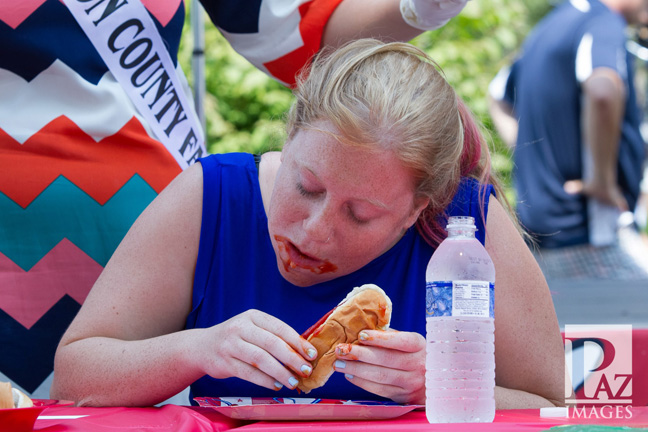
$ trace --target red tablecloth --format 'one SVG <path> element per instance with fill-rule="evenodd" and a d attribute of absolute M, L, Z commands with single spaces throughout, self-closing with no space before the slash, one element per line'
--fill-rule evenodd
<path fill-rule="evenodd" d="M 220 432 L 236 428 L 244 423 L 227 417 L 207 408 L 166 405 L 160 408 L 128 408 L 120 407 L 98 408 L 63 407 L 54 407 L 46 409 L 36 421 L 34 427 L 34 431 L 51 432 L 75 431 L 82 432 L 103 432 L 121 430 L 133 431 L 172 432 L 180 431 L 203 432 Z M 76 418 L 46 419 L 55 416 L 63 416 L 67 417 L 84 416 Z"/>
<path fill-rule="evenodd" d="M 414 431 L 453 432 L 479 432 L 483 431 L 522 432 L 545 431 L 554 426 L 573 424 L 596 424 L 610 426 L 623 426 L 648 427 L 648 407 L 633 408 L 633 419 L 595 419 L 541 418 L 538 410 L 498 410 L 493 423 L 429 424 L 426 419 L 424 412 L 418 411 L 409 413 L 396 419 L 379 421 L 329 422 L 257 422 L 239 427 L 236 431 L 246 432 L 259 431 L 323 431 L 350 432 L 369 431 L 373 432 L 384 431 L 410 432 Z"/>
<path fill-rule="evenodd" d="M 35 432 L 65 432 L 69 431 L 102 432 L 121 430 L 158 432 L 175 431 L 207 432 L 232 430 L 244 432 L 261 431 L 319 431 L 332 430 L 339 432 L 372 431 L 446 431 L 453 432 L 476 431 L 520 431 L 525 432 L 544 431 L 554 426 L 573 424 L 596 424 L 610 426 L 648 427 L 648 407 L 632 407 L 632 418 L 611 419 L 593 417 L 587 418 L 541 418 L 538 410 L 497 410 L 495 422 L 484 424 L 438 424 L 434 425 L 427 423 L 424 412 L 416 411 L 391 420 L 363 421 L 246 422 L 232 419 L 205 408 L 185 407 L 167 405 L 161 408 L 93 408 L 55 407 L 46 409 L 41 416 L 75 416 L 82 415 L 87 417 L 60 419 L 44 419 L 39 417 L 34 427 Z"/>

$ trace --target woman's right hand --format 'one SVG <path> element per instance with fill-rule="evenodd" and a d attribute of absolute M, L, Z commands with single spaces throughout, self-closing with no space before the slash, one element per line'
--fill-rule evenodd
<path fill-rule="evenodd" d="M 294 389 L 298 383 L 298 379 L 295 375 L 306 377 L 312 372 L 312 365 L 309 360 L 314 360 L 317 356 L 317 350 L 293 329 L 279 319 L 258 310 L 248 310 L 204 331 L 197 342 L 201 350 L 207 354 L 207 358 L 201 359 L 205 373 L 217 379 L 237 377 L 270 389 L 278 390 L 284 386 Z M 204 347 L 212 347 L 205 351 Z"/>

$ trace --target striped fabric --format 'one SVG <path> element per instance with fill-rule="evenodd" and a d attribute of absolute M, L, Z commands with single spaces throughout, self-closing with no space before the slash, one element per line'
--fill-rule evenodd
<path fill-rule="evenodd" d="M 3 3 L 0 7 L 0 347 L 0 380 L 9 380 L 35 397 L 48 398 L 55 347 L 107 261 L 137 216 L 181 170 L 174 159 L 156 139 L 63 4 L 60 0 L 21 0 Z M 340 0 L 289 1 L 283 0 L 207 0 L 203 2 L 209 14 L 235 48 L 260 68 L 286 84 L 294 83 L 294 74 L 318 48 L 325 22 Z M 185 15 L 183 0 L 142 0 L 153 18 L 175 61 Z"/>

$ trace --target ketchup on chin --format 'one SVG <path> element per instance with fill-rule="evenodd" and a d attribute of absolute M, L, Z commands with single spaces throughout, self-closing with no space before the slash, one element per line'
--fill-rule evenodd
<path fill-rule="evenodd" d="M 291 247 L 298 253 L 308 260 L 315 261 L 311 258 L 301 253 L 298 249 L 291 245 L 290 241 L 286 238 L 277 234 L 274 237 L 277 242 L 277 245 L 280 252 L 286 252 L 286 258 L 280 256 L 286 272 L 290 272 L 291 269 L 298 268 L 309 270 L 316 274 L 330 273 L 335 272 L 338 268 L 336 265 L 327 260 L 323 260 L 319 265 L 297 264 L 289 257 L 288 248 Z"/>

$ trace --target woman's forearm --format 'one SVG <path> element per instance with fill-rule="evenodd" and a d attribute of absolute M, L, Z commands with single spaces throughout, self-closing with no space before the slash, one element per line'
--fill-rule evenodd
<path fill-rule="evenodd" d="M 58 348 L 55 360 L 55 374 L 51 392 L 51 398 L 74 401 L 81 406 L 150 406 L 163 401 L 186 388 L 192 382 L 205 374 L 192 359 L 192 346 L 196 346 L 194 342 L 201 330 L 188 330 L 139 341 L 126 341 L 102 337 L 94 337 L 71 342 Z"/>

